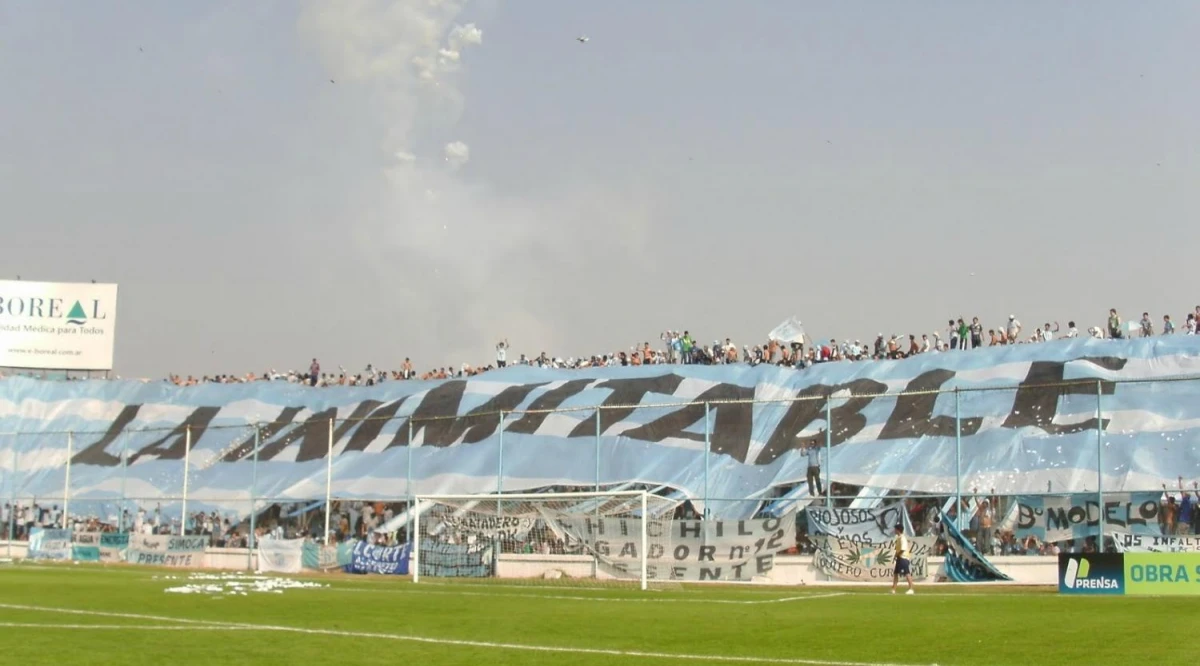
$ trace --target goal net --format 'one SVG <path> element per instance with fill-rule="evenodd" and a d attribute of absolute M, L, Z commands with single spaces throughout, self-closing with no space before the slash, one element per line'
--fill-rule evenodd
<path fill-rule="evenodd" d="M 678 501 L 639 491 L 616 492 L 416 497 L 414 508 L 417 524 L 413 542 L 414 583 L 428 577 L 495 577 L 544 580 L 587 579 L 598 581 L 637 583 L 644 589 L 660 575 L 649 563 L 672 553 L 672 521 Z"/>

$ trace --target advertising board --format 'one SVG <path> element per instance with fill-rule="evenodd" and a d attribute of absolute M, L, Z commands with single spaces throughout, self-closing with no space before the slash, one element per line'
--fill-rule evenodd
<path fill-rule="evenodd" d="M 0 367 L 32 369 L 85 370 L 111 370 L 113 366 L 118 286 L 113 284 L 31 282 L 16 280 L 0 280 Z"/>

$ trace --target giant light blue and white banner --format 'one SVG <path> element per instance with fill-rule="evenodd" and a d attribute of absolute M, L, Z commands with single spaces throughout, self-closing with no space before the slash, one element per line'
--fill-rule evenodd
<path fill-rule="evenodd" d="M 1014 532 L 1018 540 L 1033 536 L 1043 542 L 1061 542 L 1095 536 L 1099 533 L 1102 515 L 1105 533 L 1124 531 L 1141 535 L 1156 535 L 1162 533 L 1158 523 L 1160 493 L 1105 493 L 1104 506 L 1100 507 L 1100 498 L 1095 494 L 1078 494 L 1063 496 L 1020 496 L 1016 498 L 1016 522 Z"/>
<path fill-rule="evenodd" d="M 1185 443 L 1200 438 L 1200 382 L 1115 382 L 1200 374 L 1200 336 L 1173 336 L 1144 340 L 1073 340 L 920 356 L 902 361 L 829 363 L 800 371 L 769 366 L 651 366 L 563 371 L 515 367 L 463 380 L 386 382 L 373 387 L 320 389 L 279 382 L 178 388 L 167 384 L 120 381 L 50 382 L 21 378 L 0 379 L 0 432 L 20 434 L 0 438 L 0 487 L 13 488 L 18 498 L 63 497 L 67 458 L 71 458 L 71 509 L 131 496 L 144 504 L 182 495 L 186 443 L 191 442 L 188 485 L 189 507 L 245 507 L 253 496 L 300 502 L 326 496 L 326 457 L 332 447 L 332 496 L 351 499 L 400 500 L 411 494 L 453 494 L 529 490 L 550 486 L 611 486 L 633 483 L 667 486 L 690 498 L 765 498 L 778 487 L 805 482 L 805 445 L 832 443 L 823 477 L 854 485 L 952 496 L 957 488 L 988 488 L 1003 495 L 1082 492 L 1096 488 L 1097 426 L 1104 427 L 1103 488 L 1116 492 L 1159 487 L 1163 479 L 1200 477 L 1200 452 Z M 757 509 L 756 502 L 711 502 L 712 517 L 747 517 Z M 704 401 L 714 402 L 705 422 Z"/>

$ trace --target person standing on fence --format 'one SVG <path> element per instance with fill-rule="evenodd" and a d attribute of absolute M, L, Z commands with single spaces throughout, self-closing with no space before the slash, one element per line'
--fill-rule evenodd
<path fill-rule="evenodd" d="M 507 354 L 509 345 L 507 339 L 506 339 L 496 344 L 496 367 L 499 369 L 504 369 L 507 364 Z"/>
<path fill-rule="evenodd" d="M 821 482 L 821 465 L 820 460 L 821 446 L 816 442 L 811 442 L 806 450 L 807 460 L 807 483 L 810 496 L 815 497 L 822 496 L 824 492 Z"/>
<path fill-rule="evenodd" d="M 911 549 L 909 541 L 904 532 L 903 524 L 899 523 L 895 525 L 894 547 L 895 551 L 895 563 L 891 593 L 895 594 L 900 577 L 904 576 L 907 582 L 908 587 L 906 594 L 910 595 L 914 594 L 911 567 Z"/>
<path fill-rule="evenodd" d="M 1122 321 L 1115 308 L 1110 310 L 1107 326 L 1108 336 L 1111 339 L 1122 339 L 1124 336 L 1122 329 Z"/>
<path fill-rule="evenodd" d="M 1178 479 L 1178 485 L 1180 490 L 1181 496 L 1176 523 L 1176 534 L 1184 536 L 1191 534 L 1191 525 L 1193 521 L 1193 514 L 1195 510 L 1195 497 L 1187 491 L 1183 483 L 1182 475 Z"/>
<path fill-rule="evenodd" d="M 993 539 L 994 533 L 994 511 L 988 498 L 983 498 L 979 504 L 978 515 L 977 547 L 981 554 L 988 555 L 994 555 L 994 543 Z"/>

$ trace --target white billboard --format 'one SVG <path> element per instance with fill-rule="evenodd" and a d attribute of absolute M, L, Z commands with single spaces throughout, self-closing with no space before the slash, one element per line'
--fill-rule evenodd
<path fill-rule="evenodd" d="M 113 365 L 118 289 L 117 284 L 59 283 L 0 280 L 0 367 L 39 369 L 84 370 L 111 370 Z"/>

